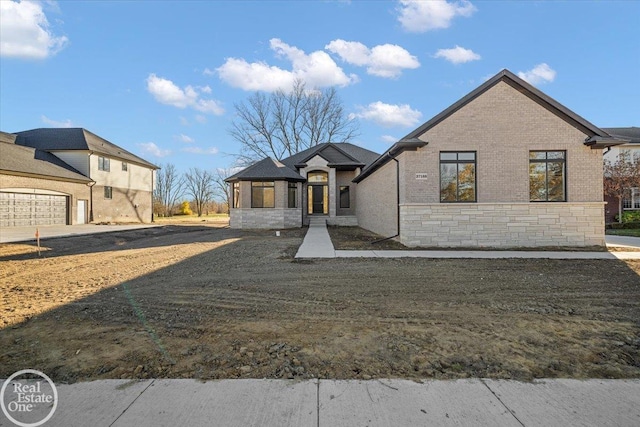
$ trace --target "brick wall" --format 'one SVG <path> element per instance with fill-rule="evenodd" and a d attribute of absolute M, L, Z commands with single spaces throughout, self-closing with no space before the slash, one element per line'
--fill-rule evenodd
<path fill-rule="evenodd" d="M 366 229 L 386 237 L 396 234 L 397 230 L 397 207 L 396 164 L 394 161 L 390 161 L 357 185 L 356 202 L 358 207 L 357 214 L 358 222 L 359 226 Z"/>
<path fill-rule="evenodd" d="M 401 232 L 400 241 L 407 246 L 442 247 L 491 247 L 506 248 L 510 247 L 579 246 L 604 246 L 604 228 L 603 201 L 592 203 L 496 203 L 430 204 L 401 204 Z"/>
<path fill-rule="evenodd" d="M 302 226 L 302 213 L 300 209 L 276 208 L 239 208 L 237 209 L 232 209 L 230 213 L 230 227 L 237 229 L 272 229 L 295 228 Z"/>

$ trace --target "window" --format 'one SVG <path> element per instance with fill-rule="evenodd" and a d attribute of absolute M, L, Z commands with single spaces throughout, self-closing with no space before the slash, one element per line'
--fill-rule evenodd
<path fill-rule="evenodd" d="M 128 171 L 128 164 L 126 162 L 122 162 L 122 171 Z"/>
<path fill-rule="evenodd" d="M 622 206 L 624 210 L 636 209 L 640 209 L 640 188 L 632 188 L 631 191 L 631 197 L 629 198 L 625 198 L 624 197 Z"/>
<path fill-rule="evenodd" d="M 297 184 L 294 182 L 288 182 L 288 208 L 297 208 Z"/>
<path fill-rule="evenodd" d="M 340 202 L 339 204 L 340 208 L 350 208 L 350 187 L 348 186 L 340 186 L 339 189 Z"/>
<path fill-rule="evenodd" d="M 476 202 L 476 152 L 440 152 L 440 198 L 441 202 Z"/>
<path fill-rule="evenodd" d="M 309 172 L 307 176 L 307 182 L 310 183 L 327 183 L 328 181 L 328 174 L 325 172 L 319 171 L 315 171 L 317 172 Z"/>
<path fill-rule="evenodd" d="M 566 201 L 566 182 L 565 178 L 566 172 L 566 151 L 531 151 L 529 159 L 530 201 Z"/>
<path fill-rule="evenodd" d="M 256 181 L 251 183 L 252 187 L 252 197 L 251 208 L 274 208 L 275 204 L 275 200 L 274 181 Z"/>
<path fill-rule="evenodd" d="M 100 170 L 109 172 L 110 170 L 110 160 L 111 159 L 100 156 L 98 158 L 98 169 Z"/>
<path fill-rule="evenodd" d="M 104 198 L 107 199 L 112 199 L 112 187 L 110 186 L 105 186 L 104 189 Z"/>
<path fill-rule="evenodd" d="M 240 183 L 235 181 L 232 185 L 233 190 L 232 195 L 233 201 L 232 199 L 232 204 L 233 208 L 239 208 L 240 194 Z"/>

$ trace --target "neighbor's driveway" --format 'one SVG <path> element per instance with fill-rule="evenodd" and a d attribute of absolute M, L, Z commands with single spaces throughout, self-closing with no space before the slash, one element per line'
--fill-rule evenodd
<path fill-rule="evenodd" d="M 627 247 L 640 248 L 640 237 L 621 236 L 607 235 L 606 240 L 607 246 L 618 246 Z"/>
<path fill-rule="evenodd" d="M 84 224 L 80 225 L 63 225 L 41 226 L 7 227 L 0 228 L 0 243 L 7 243 L 28 241 L 35 240 L 36 227 L 39 230 L 40 238 L 43 239 L 55 237 L 62 237 L 82 235 L 147 228 L 160 226 L 160 224 L 138 224 L 116 225 L 105 225 Z"/>

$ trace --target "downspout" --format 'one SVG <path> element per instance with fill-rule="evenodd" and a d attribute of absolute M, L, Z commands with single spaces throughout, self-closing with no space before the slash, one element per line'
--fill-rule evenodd
<path fill-rule="evenodd" d="M 395 235 L 381 239 L 371 242 L 371 244 L 375 244 L 398 237 L 400 234 L 400 179 L 399 162 L 394 155 L 393 157 L 390 152 L 387 152 L 387 156 L 396 163 L 396 183 L 397 205 L 397 232 Z"/>
<path fill-rule="evenodd" d="M 89 223 L 91 223 L 94 221 L 93 210 L 93 187 L 96 183 L 96 181 L 92 181 L 92 183 L 88 184 L 90 188 L 90 196 L 89 217 Z M 94 152 L 90 151 L 88 157 L 88 169 L 87 167 L 89 179 L 90 178 L 91 180 L 91 164 L 90 160 L 91 156 Z"/>

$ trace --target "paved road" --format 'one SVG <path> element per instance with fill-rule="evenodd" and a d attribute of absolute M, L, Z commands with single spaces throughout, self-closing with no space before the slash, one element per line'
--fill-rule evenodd
<path fill-rule="evenodd" d="M 139 224 L 117 225 L 105 225 L 85 224 L 83 225 L 62 225 L 46 226 L 6 227 L 0 228 L 0 243 L 9 243 L 35 240 L 36 227 L 39 232 L 41 240 L 48 238 L 111 232 L 137 229 L 161 226 L 158 224 Z"/>
<path fill-rule="evenodd" d="M 627 247 L 640 248 L 640 237 L 619 236 L 607 235 L 606 240 L 607 246 L 620 246 Z"/>

